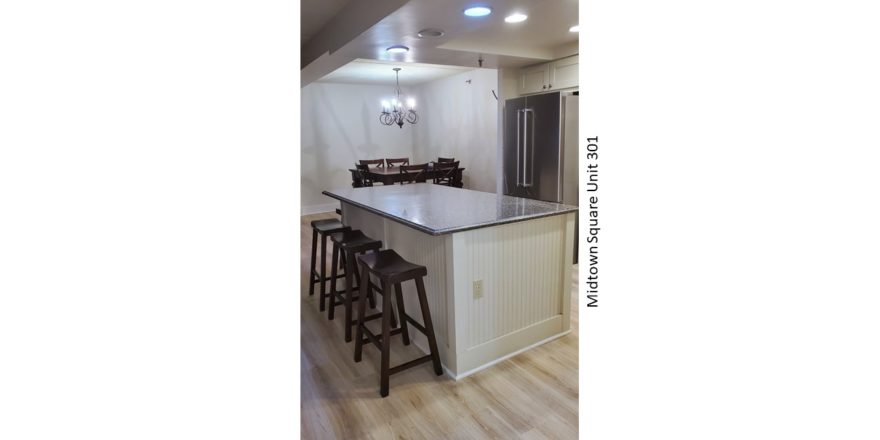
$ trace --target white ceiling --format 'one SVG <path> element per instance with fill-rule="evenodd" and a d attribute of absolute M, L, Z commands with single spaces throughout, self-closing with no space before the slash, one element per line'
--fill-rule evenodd
<path fill-rule="evenodd" d="M 578 34 L 569 32 L 568 28 L 577 23 L 578 0 L 488 0 L 480 3 L 491 5 L 494 13 L 485 17 L 468 17 L 463 14 L 464 9 L 475 4 L 474 0 L 373 0 L 388 7 L 377 21 L 366 24 L 363 10 L 355 11 L 361 3 L 351 2 L 338 16 L 345 16 L 348 21 L 334 20 L 325 27 L 304 50 L 313 55 L 305 58 L 302 73 L 302 85 L 315 81 L 355 59 L 457 66 L 477 68 L 479 58 L 483 59 L 484 68 L 519 67 L 551 60 L 578 53 Z M 440 28 L 447 33 L 437 38 L 419 38 L 416 33 L 423 28 Z M 332 37 L 354 27 L 366 29 L 344 43 Z M 529 18 L 522 23 L 506 23 L 503 18 L 514 12 L 524 12 Z M 411 48 L 407 54 L 389 54 L 385 49 L 394 44 L 402 44 Z"/>
<path fill-rule="evenodd" d="M 513 56 L 543 58 L 556 58 L 555 53 L 556 48 L 578 42 L 578 34 L 569 32 L 570 27 L 578 24 L 578 2 L 565 0 L 543 1 L 512 1 L 500 2 L 486 24 L 477 28 L 452 36 L 437 48 Z M 506 23 L 503 18 L 513 12 L 518 12 L 527 15 L 528 19 L 520 23 Z"/>
<path fill-rule="evenodd" d="M 398 62 L 391 62 L 357 59 L 321 78 L 318 82 L 366 84 L 391 85 L 395 84 L 395 73 L 392 69 L 397 67 L 403 68 L 400 72 L 400 86 L 410 86 L 473 70 L 473 68 L 468 67 Z"/>

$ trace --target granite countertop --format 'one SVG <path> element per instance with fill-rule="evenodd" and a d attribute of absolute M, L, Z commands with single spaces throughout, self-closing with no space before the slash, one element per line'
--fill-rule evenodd
<path fill-rule="evenodd" d="M 439 235 L 562 214 L 576 211 L 578 207 L 555 203 L 424 183 L 418 184 L 396 185 L 338 189 L 323 191 L 325 195 L 351 204 L 432 235 Z"/>

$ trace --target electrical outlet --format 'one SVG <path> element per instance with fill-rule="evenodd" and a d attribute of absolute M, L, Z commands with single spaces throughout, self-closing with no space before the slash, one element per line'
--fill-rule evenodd
<path fill-rule="evenodd" d="M 473 282 L 473 295 L 474 299 L 479 299 L 483 297 L 483 280 L 477 280 Z"/>

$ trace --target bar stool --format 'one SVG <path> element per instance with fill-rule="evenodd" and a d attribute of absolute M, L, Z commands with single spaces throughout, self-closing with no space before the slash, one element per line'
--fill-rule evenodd
<path fill-rule="evenodd" d="M 315 284 L 320 283 L 321 297 L 320 306 L 320 310 L 324 312 L 325 306 L 325 283 L 329 278 L 326 277 L 326 241 L 328 235 L 333 233 L 351 229 L 343 224 L 338 220 L 334 219 L 312 220 L 311 225 L 313 230 L 311 251 L 310 272 L 309 296 L 314 295 L 314 288 Z M 316 263 L 318 240 L 318 234 L 321 235 L 321 261 L 320 274 L 316 269 Z"/>
<path fill-rule="evenodd" d="M 354 323 L 352 317 L 352 301 L 359 298 L 359 294 L 354 297 L 353 293 L 358 289 L 363 279 L 368 285 L 367 295 L 371 308 L 375 308 L 375 299 L 372 291 L 384 292 L 366 278 L 361 278 L 356 269 L 354 262 L 357 254 L 381 250 L 382 242 L 369 237 L 359 230 L 348 230 L 330 234 L 332 244 L 333 242 L 331 271 L 330 306 L 328 314 L 329 321 L 334 319 L 336 306 L 344 304 L 345 312 L 345 342 L 351 342 L 351 327 Z M 341 291 L 336 290 L 335 281 L 337 277 L 337 269 L 340 265 L 340 256 L 345 263 L 345 289 Z M 392 325 L 396 327 L 396 320 L 392 314 Z M 353 283 L 353 278 L 357 280 L 357 287 Z"/>
<path fill-rule="evenodd" d="M 424 286 L 423 277 L 427 275 L 426 267 L 407 262 L 393 250 L 380 250 L 380 251 L 357 256 L 361 269 L 361 279 L 368 279 L 371 273 L 380 279 L 382 291 L 390 293 L 390 286 L 394 284 L 396 301 L 401 323 L 400 328 L 391 331 L 391 319 L 393 311 L 388 315 L 385 311 L 391 311 L 391 294 L 383 294 L 382 312 L 378 314 L 382 319 L 382 334 L 378 337 L 365 327 L 365 322 L 373 318 L 365 316 L 367 282 L 362 284 L 358 304 L 358 314 L 354 361 L 359 363 L 362 358 L 362 347 L 364 342 L 372 342 L 381 351 L 380 380 L 380 395 L 385 398 L 389 393 L 389 376 L 428 361 L 432 361 L 435 374 L 439 376 L 443 374 Z M 430 354 L 390 368 L 390 336 L 401 333 L 404 345 L 409 345 L 410 341 L 407 326 L 408 322 L 427 337 Z M 401 289 L 401 282 L 415 280 L 424 326 L 406 314 Z"/>

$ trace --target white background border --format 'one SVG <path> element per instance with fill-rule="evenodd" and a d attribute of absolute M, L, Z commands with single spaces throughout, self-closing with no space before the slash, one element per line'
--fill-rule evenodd
<path fill-rule="evenodd" d="M 226 3 L 180 0 L 141 4 L 110 2 L 5 2 L 0 8 L 0 422 L 0 438 L 296 438 L 298 430 L 299 103 L 298 2 Z M 602 279 L 600 309 L 581 311 L 581 436 L 592 439 L 878 438 L 878 353 L 878 211 L 876 207 L 880 97 L 875 6 L 866 1 L 629 2 L 598 0 L 581 4 L 581 137 L 601 137 Z"/>

